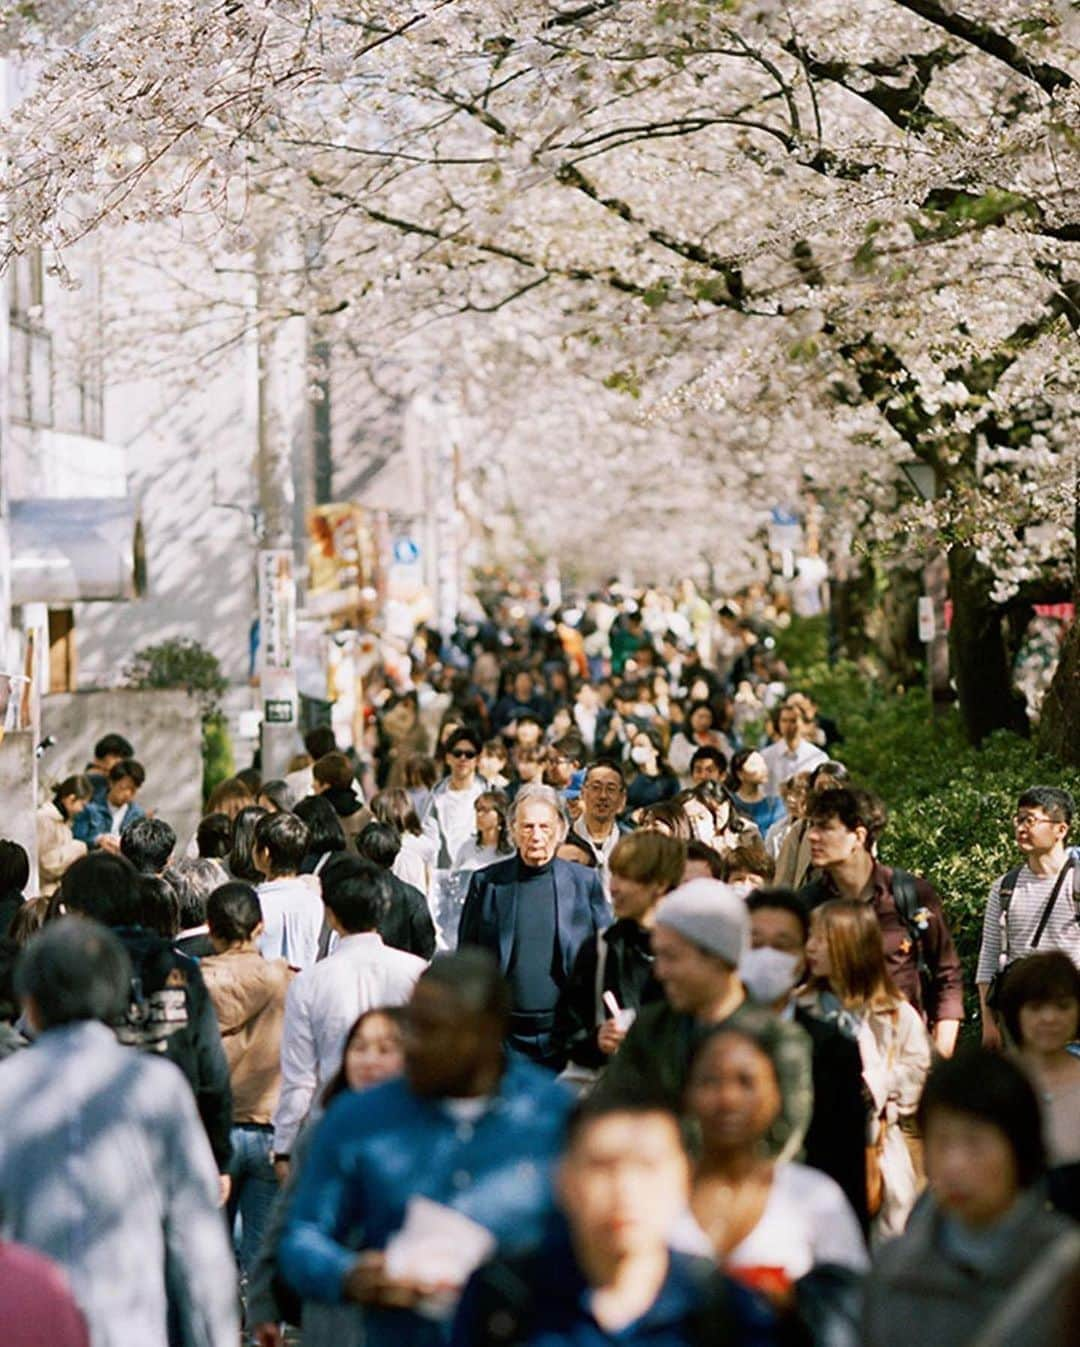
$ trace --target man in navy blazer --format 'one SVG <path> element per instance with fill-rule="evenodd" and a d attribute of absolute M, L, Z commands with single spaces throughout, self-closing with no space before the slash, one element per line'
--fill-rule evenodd
<path fill-rule="evenodd" d="M 554 1011 L 580 947 L 610 923 L 611 915 L 597 871 L 556 858 L 556 850 L 567 834 L 568 822 L 560 795 L 549 786 L 531 785 L 521 790 L 513 803 L 510 823 L 518 854 L 472 874 L 460 921 L 458 945 L 477 945 L 493 952 L 509 985 L 513 1006 L 506 1046 L 556 1071 L 566 1064 L 553 1044 Z"/>

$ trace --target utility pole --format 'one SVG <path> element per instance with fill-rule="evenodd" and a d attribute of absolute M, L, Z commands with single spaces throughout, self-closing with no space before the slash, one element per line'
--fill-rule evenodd
<path fill-rule="evenodd" d="M 258 380 L 257 419 L 257 471 L 261 526 L 257 556 L 257 572 L 260 631 L 259 676 L 262 706 L 261 771 L 264 780 L 284 776 L 297 744 L 298 701 L 294 660 L 296 610 L 293 525 L 295 498 L 292 461 L 289 361 L 292 320 L 278 316 L 281 254 L 277 243 L 262 239 L 256 251 L 256 277 Z"/>

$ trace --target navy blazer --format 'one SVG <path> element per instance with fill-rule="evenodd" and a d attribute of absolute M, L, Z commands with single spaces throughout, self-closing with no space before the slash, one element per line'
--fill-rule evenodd
<path fill-rule="evenodd" d="M 498 959 L 504 976 L 508 972 L 512 957 L 519 887 L 520 859 L 516 856 L 474 872 L 470 881 L 459 925 L 458 946 L 474 945 L 489 949 Z M 611 923 L 611 911 L 606 901 L 598 871 L 556 858 L 552 863 L 556 900 L 556 942 L 560 955 L 554 972 L 557 983 L 564 986 L 581 944 Z"/>

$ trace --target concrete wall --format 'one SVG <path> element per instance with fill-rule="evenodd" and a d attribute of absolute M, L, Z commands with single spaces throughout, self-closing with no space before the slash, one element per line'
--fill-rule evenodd
<path fill-rule="evenodd" d="M 44 755 L 39 768 L 43 789 L 84 768 L 92 758 L 94 743 L 107 732 L 120 732 L 132 743 L 148 777 L 138 797 L 140 804 L 172 824 L 182 848 L 193 834 L 202 812 L 201 718 L 197 700 L 183 691 L 165 691 L 117 689 L 52 695 L 42 698 L 42 735 L 54 735 L 58 743 Z"/>
<path fill-rule="evenodd" d="M 0 743 L 0 800 L 3 804 L 3 813 L 0 819 L 0 836 L 20 843 L 26 850 L 30 859 L 31 877 L 28 894 L 32 895 L 37 893 L 37 871 L 35 821 L 36 797 L 36 764 L 34 754 L 34 737 L 31 731 L 7 732 Z"/>

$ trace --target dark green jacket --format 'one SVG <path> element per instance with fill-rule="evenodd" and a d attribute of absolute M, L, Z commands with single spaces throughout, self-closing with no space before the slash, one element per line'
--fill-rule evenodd
<path fill-rule="evenodd" d="M 597 1090 L 603 1095 L 642 1091 L 663 1097 L 673 1109 L 681 1112 L 691 1059 L 698 1042 L 715 1026 L 701 1026 L 690 1016 L 664 1002 L 644 1006 L 627 1036 L 605 1071 Z M 797 1023 L 781 1021 L 782 1038 L 777 1067 L 782 1096 L 782 1110 L 768 1138 L 772 1152 L 779 1158 L 791 1161 L 800 1155 L 813 1107 L 810 1037 Z M 750 1029 L 771 1017 L 769 1012 L 745 1002 L 722 1023 L 734 1027 L 744 1025 Z"/>

